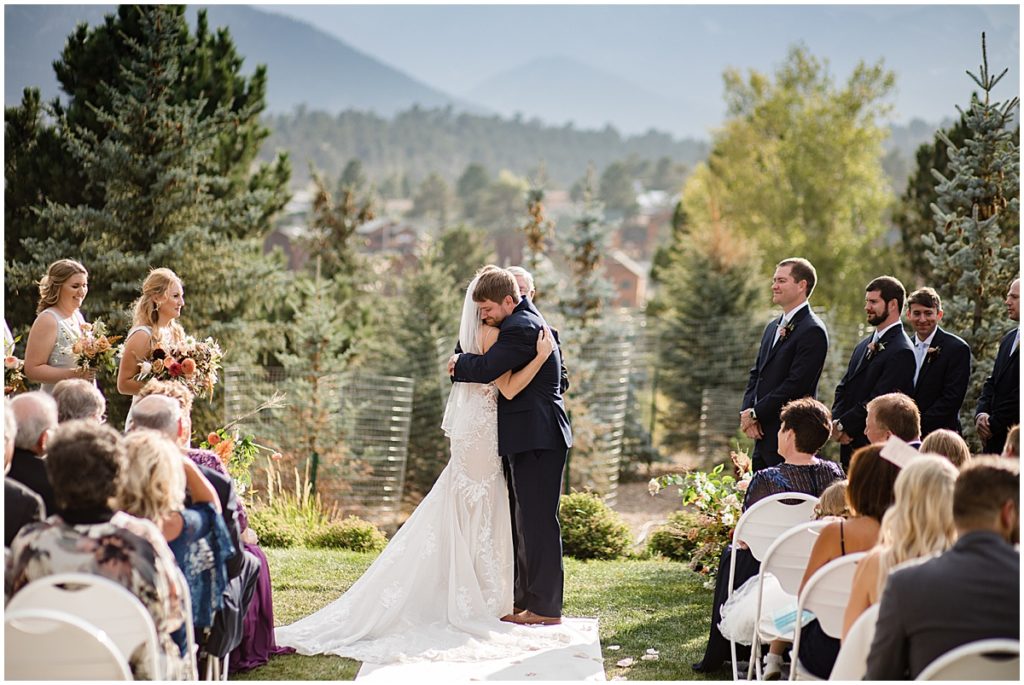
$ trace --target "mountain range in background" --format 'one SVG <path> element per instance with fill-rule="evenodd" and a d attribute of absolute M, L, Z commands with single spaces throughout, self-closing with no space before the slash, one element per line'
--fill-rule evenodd
<path fill-rule="evenodd" d="M 942 105 L 893 127 L 885 166 L 898 190 L 914 160 L 914 149 L 955 114 L 954 104 L 966 104 L 971 85 L 962 69 L 977 69 L 979 49 L 974 29 L 989 30 L 989 62 L 1000 69 L 1012 55 L 1007 83 L 1014 84 L 1019 50 L 1019 24 L 1005 25 L 1005 8 L 965 6 L 637 6 L 624 15 L 616 6 L 275 6 L 213 5 L 188 7 L 187 14 L 193 25 L 198 7 L 206 7 L 211 28 L 227 26 L 249 73 L 258 64 L 268 65 L 267 113 L 283 125 L 296 111 L 323 112 L 332 117 L 344 111 L 370 112 L 389 118 L 413 108 L 447 109 L 493 120 L 503 138 L 489 147 L 526 146 L 510 157 L 507 150 L 458 151 L 483 163 L 529 159 L 533 165 L 554 153 L 536 122 L 558 129 L 563 149 L 582 146 L 563 166 L 575 168 L 578 157 L 598 161 L 618 152 L 650 149 L 640 134 L 656 129 L 674 137 L 658 153 L 691 166 L 724 114 L 721 71 L 728 65 L 768 72 L 783 58 L 793 35 L 807 35 L 811 53 L 820 41 L 832 42 L 838 52 L 829 57 L 832 74 L 841 81 L 858 60 L 885 53 L 887 67 L 898 68 L 898 87 L 914 99 L 941 86 Z M 99 24 L 115 5 L 5 5 L 5 105 L 16 105 L 25 86 L 39 87 L 46 101 L 60 94 L 52 66 L 77 23 Z M 341 173 L 334 166 L 359 155 L 358 144 L 339 142 L 324 173 Z M 572 143 L 560 130 L 598 131 L 610 126 L 624 137 L 584 134 Z M 581 18 L 575 31 L 564 32 L 556 42 L 548 34 L 569 16 Z M 966 62 L 926 58 L 934 49 L 972 54 Z M 616 16 L 622 20 L 620 41 L 599 41 Z M 640 53 L 654 49 L 669 75 L 660 74 Z M 295 155 L 296 181 L 304 175 L 306 155 Z M 873 41 L 849 49 L 850 36 L 871 35 Z M 507 23 L 504 33 L 493 31 L 496 18 Z M 516 40 L 522 49 L 506 49 L 502 41 Z M 636 21 L 643 19 L 645 35 L 637 35 Z M 421 169 L 431 160 L 416 160 L 410 167 Z M 667 43 L 674 32 L 683 47 Z M 509 169 L 526 174 L 525 162 Z M 509 120 L 502 129 L 498 117 Z"/>

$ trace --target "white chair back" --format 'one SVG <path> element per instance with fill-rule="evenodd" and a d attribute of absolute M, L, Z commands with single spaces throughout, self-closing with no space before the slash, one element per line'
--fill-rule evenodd
<path fill-rule="evenodd" d="M 832 560 L 816 571 L 808 580 L 798 598 L 797 613 L 790 679 L 795 679 L 799 660 L 799 651 L 803 611 L 808 610 L 814 613 L 822 630 L 828 635 L 837 638 L 841 637 L 844 616 L 851 592 L 853 577 L 858 563 L 866 556 L 866 552 L 848 554 Z"/>
<path fill-rule="evenodd" d="M 139 645 L 143 645 L 148 674 L 154 679 L 163 679 L 162 662 L 159 658 L 159 643 L 153 619 L 139 599 L 123 586 L 105 577 L 86 573 L 62 573 L 39 578 L 26 585 L 13 596 L 8 605 L 8 610 L 32 609 L 48 609 L 64 612 L 80 618 L 105 632 L 128 661 Z"/>
<path fill-rule="evenodd" d="M 759 587 L 753 632 L 751 654 L 758 654 L 762 641 L 775 637 L 762 634 L 760 627 L 763 609 L 763 582 L 765 574 L 769 573 L 775 576 L 783 590 L 792 595 L 794 603 L 813 547 L 820 534 L 821 529 L 828 525 L 829 521 L 815 520 L 799 524 L 786 531 L 773 542 L 766 552 L 761 564 L 758 583 Z M 758 680 L 762 679 L 760 659 L 751 658 L 748 670 L 748 680 L 753 679 L 755 671 Z"/>
<path fill-rule="evenodd" d="M 103 631 L 72 615 L 47 609 L 25 610 L 5 612 L 5 663 L 4 674 L 6 680 L 133 680 L 127 661 L 118 648 Z"/>
<path fill-rule="evenodd" d="M 916 680 L 1013 681 L 1019 681 L 1020 669 L 1020 644 L 1018 640 L 1006 639 L 990 639 L 969 643 L 956 648 L 939 657 L 925 668 Z"/>
<path fill-rule="evenodd" d="M 828 680 L 855 681 L 863 680 L 867 670 L 867 660 L 876 627 L 880 603 L 876 603 L 864 611 L 856 620 L 851 627 L 842 643 L 836 662 Z"/>
<path fill-rule="evenodd" d="M 786 492 L 766 497 L 753 505 L 740 517 L 733 534 L 733 552 L 730 556 L 730 563 L 728 585 L 730 597 L 734 588 L 736 559 L 735 552 L 736 545 L 741 542 L 748 547 L 755 559 L 761 560 L 773 542 L 782 534 L 795 525 L 814 519 L 814 508 L 819 498 L 804 493 L 794 492 Z M 732 670 L 734 680 L 738 680 L 737 650 L 735 641 L 730 640 Z"/>

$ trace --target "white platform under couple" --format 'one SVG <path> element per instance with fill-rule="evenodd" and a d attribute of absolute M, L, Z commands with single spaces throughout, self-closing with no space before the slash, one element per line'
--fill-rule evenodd
<path fill-rule="evenodd" d="M 333 654 L 375 664 L 415 661 L 474 661 L 498 659 L 571 641 L 571 627 L 556 625 L 562 611 L 563 579 L 561 536 L 557 515 L 562 471 L 572 438 L 561 395 L 561 356 L 550 330 L 528 297 L 521 297 L 513 274 L 490 265 L 480 270 L 467 288 L 459 332 L 459 348 L 448 365 L 454 381 L 441 425 L 451 444 L 451 459 L 425 498 L 362 577 L 339 598 L 312 615 L 276 630 L 277 643 L 293 647 L 301 654 Z M 503 472 L 502 455 L 508 460 L 508 483 Z"/>

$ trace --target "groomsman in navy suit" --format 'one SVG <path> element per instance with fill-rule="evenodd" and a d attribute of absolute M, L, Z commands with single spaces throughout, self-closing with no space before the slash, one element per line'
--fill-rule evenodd
<path fill-rule="evenodd" d="M 892 276 L 881 276 L 870 282 L 865 289 L 865 309 L 868 323 L 875 327 L 875 331 L 857 344 L 853 352 L 846 373 L 836 388 L 833 406 L 833 439 L 841 444 L 840 456 L 843 468 L 848 469 L 852 454 L 856 449 L 869 443 L 864 431 L 866 423 L 866 404 L 876 396 L 898 391 L 909 396 L 913 394 L 916 365 L 913 346 L 900 324 L 906 292 L 901 282 Z"/>
<path fill-rule="evenodd" d="M 940 298 L 934 289 L 926 287 L 913 292 L 908 299 L 908 310 L 907 317 L 915 333 L 912 337 L 916 362 L 913 397 L 920 411 L 921 437 L 941 428 L 961 433 L 959 414 L 967 392 L 971 371 L 971 349 L 963 339 L 944 330 L 938 325 L 944 315 Z"/>
<path fill-rule="evenodd" d="M 986 380 L 975 413 L 975 421 L 979 436 L 983 442 L 985 454 L 1001 454 L 1010 427 L 1019 423 L 1019 337 L 1019 279 L 1015 279 L 1010 286 L 1005 302 L 1010 319 L 1018 323 L 1018 327 L 1007 333 L 1001 341 L 992 373 Z"/>
<path fill-rule="evenodd" d="M 828 348 L 827 330 L 821 320 L 811 311 L 808 300 L 816 283 L 816 271 L 808 260 L 801 258 L 788 258 L 778 264 L 772 281 L 772 301 L 783 309 L 782 315 L 768 323 L 763 334 L 757 359 L 751 370 L 740 414 L 740 426 L 746 435 L 755 440 L 752 461 L 754 471 L 779 464 L 784 460 L 778 453 L 779 414 L 783 405 L 792 400 L 807 397 L 815 397 Z"/>

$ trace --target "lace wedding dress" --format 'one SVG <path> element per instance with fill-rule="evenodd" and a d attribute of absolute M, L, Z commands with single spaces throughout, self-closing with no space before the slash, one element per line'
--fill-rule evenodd
<path fill-rule="evenodd" d="M 497 392 L 493 385 L 455 383 L 442 426 L 451 439 L 451 459 L 425 498 L 366 572 L 344 595 L 314 614 L 276 630 L 277 644 L 295 648 L 301 654 L 333 654 L 375 664 L 424 660 L 471 661 L 499 658 L 571 641 L 570 629 L 561 626 L 538 628 L 503 623 L 498 619 L 512 611 L 513 581 L 512 534 L 507 490 L 497 449 Z M 470 339 L 459 338 L 465 349 L 478 348 L 475 324 Z M 475 308 L 469 300 L 470 318 L 476 321 Z"/>

